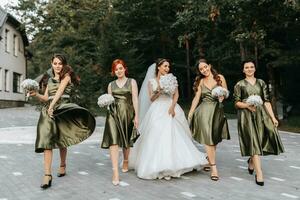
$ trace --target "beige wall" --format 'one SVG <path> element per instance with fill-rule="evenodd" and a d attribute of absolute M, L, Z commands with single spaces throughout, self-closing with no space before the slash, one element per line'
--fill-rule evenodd
<path fill-rule="evenodd" d="M 11 25 L 6 23 L 2 28 L 1 35 L 2 39 L 0 42 L 0 100 L 24 101 L 25 97 L 24 93 L 21 88 L 20 93 L 13 92 L 13 72 L 21 74 L 21 78 L 20 82 L 26 78 L 26 59 L 24 53 L 24 46 L 22 38 L 20 33 Z M 8 70 L 7 89 L 9 91 L 5 91 L 5 70 Z M 6 30 L 9 30 L 7 36 L 7 51 L 5 45 L 5 39 L 6 41 L 5 34 Z M 15 43 L 16 51 L 14 51 L 14 39 Z"/>

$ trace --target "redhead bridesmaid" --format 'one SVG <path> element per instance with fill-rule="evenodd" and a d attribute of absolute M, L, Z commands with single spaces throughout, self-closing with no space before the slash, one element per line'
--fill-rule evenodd
<path fill-rule="evenodd" d="M 108 111 L 105 126 L 101 147 L 105 149 L 109 148 L 113 174 L 112 179 L 112 185 L 119 185 L 119 172 L 118 168 L 119 148 L 120 146 L 123 150 L 123 159 L 122 172 L 128 172 L 128 160 L 130 149 L 133 145 L 133 143 L 137 137 L 136 129 L 138 125 L 138 89 L 136 81 L 132 78 L 128 78 L 128 69 L 124 61 L 120 59 L 115 59 L 112 64 L 112 74 L 118 78 L 110 83 L 109 82 L 108 89 L 108 94 L 111 94 L 115 98 L 115 103 L 110 106 L 110 111 Z"/>

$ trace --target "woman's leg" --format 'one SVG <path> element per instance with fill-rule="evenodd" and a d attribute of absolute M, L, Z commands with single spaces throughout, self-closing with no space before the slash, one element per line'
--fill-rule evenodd
<path fill-rule="evenodd" d="M 52 177 L 51 172 L 52 161 L 53 153 L 52 149 L 48 149 L 44 150 L 44 175 L 43 182 L 41 186 L 41 187 L 46 189 L 47 188 L 51 186 Z"/>
<path fill-rule="evenodd" d="M 205 145 L 206 152 L 208 157 L 209 163 L 211 167 L 211 179 L 216 181 L 217 179 L 218 181 L 218 173 L 216 165 L 216 145 Z"/>
<path fill-rule="evenodd" d="M 60 153 L 60 164 L 59 171 L 57 175 L 59 177 L 61 177 L 65 175 L 66 173 L 66 162 L 67 152 L 67 148 L 61 148 L 59 149 Z"/>
<path fill-rule="evenodd" d="M 256 172 L 256 178 L 258 182 L 263 182 L 263 175 L 261 165 L 261 161 L 259 155 L 253 155 L 251 160 L 252 160 L 254 167 L 254 168 Z"/>
<path fill-rule="evenodd" d="M 253 160 L 252 156 L 250 156 L 247 161 L 248 165 L 248 172 L 249 174 L 253 174 L 254 171 Z"/>
<path fill-rule="evenodd" d="M 122 172 L 128 172 L 128 162 L 130 150 L 130 148 L 123 148 L 123 161 Z"/>
<path fill-rule="evenodd" d="M 44 173 L 47 174 L 51 174 L 51 169 L 52 161 L 53 153 L 52 149 L 48 149 L 50 150 L 44 150 Z"/>
<path fill-rule="evenodd" d="M 118 145 L 112 145 L 109 147 L 110 151 L 110 155 L 112 164 L 112 168 L 113 172 L 112 182 L 114 185 L 118 185 L 119 183 L 119 178 L 118 165 L 119 149 Z"/>

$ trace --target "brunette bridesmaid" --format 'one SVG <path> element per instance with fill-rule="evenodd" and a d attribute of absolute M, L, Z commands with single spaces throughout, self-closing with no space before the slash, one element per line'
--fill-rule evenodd
<path fill-rule="evenodd" d="M 40 101 L 45 102 L 45 104 L 41 111 L 37 127 L 37 134 L 35 146 L 35 152 L 40 153 L 44 153 L 44 176 L 41 188 L 45 189 L 50 187 L 52 182 L 52 176 L 51 169 L 53 153 L 53 149 L 59 148 L 60 152 L 60 167 L 57 176 L 62 177 L 66 175 L 66 165 L 67 147 L 81 142 L 89 137 L 93 132 L 95 128 L 95 119 L 91 113 L 86 109 L 81 107 L 76 104 L 70 102 L 72 88 L 80 82 L 72 69 L 67 63 L 65 56 L 61 54 L 56 54 L 51 58 L 52 74 L 48 78 L 47 82 L 44 78 L 42 82 L 47 83 L 44 94 L 42 95 L 37 92 L 31 91 L 29 95 L 37 97 Z"/>
<path fill-rule="evenodd" d="M 272 154 L 277 155 L 283 152 L 284 150 L 280 137 L 277 130 L 278 122 L 274 115 L 271 104 L 266 83 L 262 80 L 255 77 L 255 70 L 256 72 L 255 62 L 251 60 L 247 60 L 242 63 L 242 70 L 246 77 L 235 85 L 234 91 L 235 105 L 238 111 L 238 128 L 240 148 L 242 156 L 249 156 L 248 163 L 248 170 L 249 174 L 253 174 L 254 170 L 256 171 L 255 180 L 256 184 L 263 186 L 264 184 L 263 173 L 261 167 L 261 163 L 260 156 L 268 155 Z M 250 95 L 259 95 L 263 101 L 263 105 L 253 106 L 245 102 Z"/>
<path fill-rule="evenodd" d="M 193 135 L 194 139 L 200 143 L 205 145 L 207 156 L 210 166 L 203 169 L 206 171 L 211 171 L 211 180 L 218 181 L 219 177 L 216 165 L 216 150 L 217 144 L 221 142 L 224 139 L 230 139 L 228 127 L 227 120 L 224 114 L 223 104 L 222 103 L 225 97 L 224 96 L 217 98 L 212 95 L 212 91 L 215 87 L 220 86 L 227 89 L 227 87 L 225 79 L 223 75 L 217 73 L 208 62 L 204 59 L 200 59 L 198 65 L 198 71 L 199 75 L 196 77 L 194 85 L 195 96 L 192 103 L 188 116 L 190 123 L 191 130 Z"/>

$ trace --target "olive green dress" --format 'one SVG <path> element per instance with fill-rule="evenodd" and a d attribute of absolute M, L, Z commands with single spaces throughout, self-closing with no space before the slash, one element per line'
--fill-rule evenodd
<path fill-rule="evenodd" d="M 227 120 L 224 114 L 223 104 L 218 101 L 218 99 L 212 96 L 212 91 L 203 84 L 201 84 L 201 93 L 200 102 L 199 106 L 195 109 L 191 121 L 191 125 L 190 123 L 192 133 L 195 140 L 202 144 L 211 145 L 216 145 L 224 139 L 230 139 L 230 135 L 229 133 Z"/>
<path fill-rule="evenodd" d="M 37 127 L 37 136 L 35 146 L 35 152 L 40 153 L 47 149 L 61 148 L 76 144 L 88 138 L 93 132 L 95 128 L 95 119 L 91 113 L 86 109 L 81 107 L 76 104 L 70 102 L 70 95 L 73 85 L 69 84 L 65 89 L 64 93 L 54 107 L 53 118 L 50 118 L 47 112 L 49 106 L 51 101 L 56 93 L 59 86 L 60 82 L 52 78 L 49 78 L 48 83 L 48 92 L 49 100 L 44 106 L 41 111 L 41 112 Z"/>
<path fill-rule="evenodd" d="M 121 89 L 116 83 L 116 81 L 111 82 L 111 87 L 112 95 L 116 101 L 110 105 L 107 114 L 104 132 L 101 147 L 106 149 L 113 145 L 118 145 L 119 147 L 126 148 L 132 147 L 134 142 L 137 137 L 137 133 L 135 128 L 134 130 L 134 125 L 133 121 L 135 116 L 132 99 L 132 93 L 131 80 L 129 77 L 124 85 Z"/>
<path fill-rule="evenodd" d="M 255 107 L 257 111 L 253 112 L 247 109 L 238 109 L 238 129 L 240 148 L 242 156 L 263 155 L 273 154 L 277 155 L 283 152 L 284 150 L 279 134 L 270 117 L 267 111 L 263 105 Z M 235 103 L 240 102 L 245 102 L 247 98 L 251 95 L 259 95 L 265 103 L 266 102 L 270 101 L 267 86 L 263 80 L 257 78 L 254 85 L 250 84 L 246 79 L 240 81 L 235 85 L 234 89 L 234 93 Z"/>

